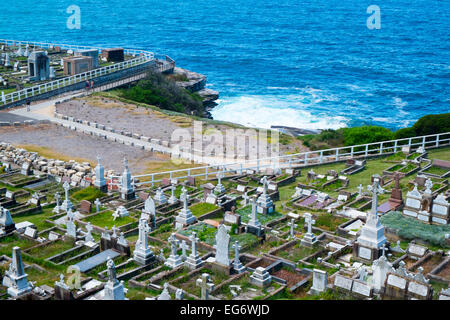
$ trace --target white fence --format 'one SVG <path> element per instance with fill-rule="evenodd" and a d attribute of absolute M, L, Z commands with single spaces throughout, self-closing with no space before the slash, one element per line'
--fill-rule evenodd
<path fill-rule="evenodd" d="M 124 49 L 124 53 L 128 55 L 139 56 L 136 58 L 83 73 L 48 82 L 18 91 L 7 94 L 1 96 L 0 107 L 24 99 L 70 85 L 122 70 L 150 62 L 155 60 L 155 54 L 148 51 L 132 49 Z M 0 39 L 0 44 L 4 44 L 10 46 L 24 46 L 28 45 L 46 49 L 57 47 L 61 47 L 61 49 L 73 50 L 74 52 L 82 50 L 98 50 L 100 51 L 105 48 L 50 43 L 10 40 Z M 164 56 L 165 61 L 157 68 L 161 73 L 171 68 L 173 60 L 166 56 Z"/>
<path fill-rule="evenodd" d="M 146 185 L 161 182 L 163 178 L 178 179 L 184 179 L 188 177 L 203 177 L 207 180 L 209 176 L 215 176 L 220 172 L 232 174 L 243 174 L 247 170 L 251 170 L 255 172 L 259 172 L 269 168 L 277 169 L 299 167 L 303 167 L 320 164 L 337 162 L 352 158 L 359 158 L 372 157 L 391 154 L 400 151 L 402 147 L 408 146 L 412 151 L 421 146 L 425 149 L 447 146 L 450 146 L 450 132 L 438 134 L 423 136 L 359 145 L 306 152 L 282 156 L 252 160 L 248 160 L 232 163 L 225 163 L 220 165 L 206 166 L 147 174 L 133 176 L 136 186 Z"/>

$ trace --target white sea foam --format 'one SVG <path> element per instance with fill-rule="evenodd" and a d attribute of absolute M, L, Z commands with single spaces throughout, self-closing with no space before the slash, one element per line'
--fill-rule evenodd
<path fill-rule="evenodd" d="M 328 113 L 313 114 L 308 110 L 308 106 L 328 98 L 316 95 L 312 97 L 307 97 L 300 95 L 288 95 L 282 96 L 264 95 L 260 96 L 256 95 L 248 95 L 222 99 L 217 101 L 219 105 L 214 108 L 211 112 L 213 119 L 237 123 L 251 127 L 268 128 L 272 125 L 281 125 L 306 129 L 325 129 L 329 128 L 334 129 L 342 128 L 347 126 L 348 119 L 342 116 L 337 116 L 331 109 Z"/>

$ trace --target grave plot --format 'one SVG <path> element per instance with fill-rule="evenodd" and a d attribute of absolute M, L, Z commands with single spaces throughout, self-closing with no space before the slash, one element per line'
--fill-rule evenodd
<path fill-rule="evenodd" d="M 205 216 L 204 218 L 206 218 L 211 219 L 212 218 L 218 221 L 221 221 L 223 217 L 223 212 L 221 208 L 219 206 L 209 203 L 200 202 L 193 205 L 189 207 L 189 208 L 194 216 L 198 218 L 198 217 Z"/>
<path fill-rule="evenodd" d="M 311 248 L 300 245 L 300 241 L 295 240 L 276 248 L 269 252 L 269 254 L 296 263 L 301 260 L 322 249 L 318 244 Z"/>
<path fill-rule="evenodd" d="M 149 289 L 149 285 L 155 278 L 155 277 L 161 273 L 166 272 L 166 273 L 172 270 L 171 268 L 162 264 L 160 264 L 147 271 L 145 271 L 139 274 L 132 277 L 129 281 L 130 287 L 135 287 Z"/>
<path fill-rule="evenodd" d="M 196 283 L 197 279 L 200 278 L 203 273 L 209 273 L 211 282 L 216 286 L 220 285 L 222 283 L 227 280 L 230 276 L 223 273 L 217 271 L 213 271 L 205 267 L 203 268 L 199 268 L 177 278 L 170 282 L 170 284 L 178 288 L 180 288 L 193 295 L 201 299 L 201 289 Z"/>
<path fill-rule="evenodd" d="M 272 221 L 280 218 L 284 215 L 276 210 L 271 213 L 266 214 L 258 213 L 257 214 L 257 218 L 259 222 L 263 225 L 267 225 L 268 223 Z M 235 210 L 237 211 L 235 212 L 241 216 L 241 220 L 243 223 L 247 223 L 250 221 L 250 217 L 252 212 L 252 207 L 251 205 L 247 205 L 248 206 Z"/>
<path fill-rule="evenodd" d="M 254 256 L 261 256 L 266 253 L 268 253 L 273 249 L 285 243 L 286 242 L 277 237 L 270 235 L 266 235 L 266 240 L 261 244 L 245 250 L 241 250 L 241 252 L 244 252 Z"/>
<path fill-rule="evenodd" d="M 357 198 L 353 201 L 348 204 L 347 206 L 351 208 L 354 208 L 360 211 L 363 211 L 370 208 L 371 207 L 372 199 L 372 198 L 367 196 L 363 196 Z"/>
<path fill-rule="evenodd" d="M 190 226 L 184 230 L 178 231 L 178 233 L 188 238 L 193 232 L 197 232 L 197 237 L 203 242 L 211 246 L 214 246 L 216 242 L 215 238 L 217 230 L 217 228 L 202 222 L 198 223 Z M 239 241 L 239 243 L 242 247 L 242 251 L 247 247 L 251 247 L 254 245 L 259 243 L 260 241 L 257 236 L 249 233 L 244 233 L 240 234 L 230 234 L 230 243 L 234 243 L 235 241 Z M 230 253 L 232 250 L 231 245 L 230 247 Z"/>
<path fill-rule="evenodd" d="M 39 231 L 42 231 L 46 229 L 50 228 L 54 225 L 53 224 L 48 222 L 47 220 L 51 218 L 55 213 L 53 211 L 54 205 L 49 205 L 51 206 L 47 206 L 43 207 L 41 212 L 29 214 L 12 215 L 13 220 L 16 224 L 22 222 L 27 221 L 34 224 Z"/>
<path fill-rule="evenodd" d="M 334 232 L 338 229 L 339 225 L 340 225 L 348 221 L 349 221 L 349 219 L 337 216 L 331 213 L 316 213 L 317 217 L 315 218 L 316 224 L 315 222 L 315 227 L 325 231 Z"/>
<path fill-rule="evenodd" d="M 256 286 L 250 282 L 250 276 L 248 272 L 246 272 L 241 275 L 230 282 L 222 285 L 213 291 L 213 295 L 217 298 L 223 300 L 262 300 L 266 298 L 276 290 L 280 288 L 281 285 L 272 281 L 271 285 L 264 289 L 260 288 Z"/>
<path fill-rule="evenodd" d="M 58 241 L 53 241 L 35 246 L 29 249 L 23 250 L 23 253 L 34 257 L 40 259 L 46 259 L 51 258 L 64 253 L 68 250 L 75 248 L 74 243 L 72 240 L 63 241 L 65 240 L 56 240 Z M 65 260 L 65 255 L 48 260 L 56 264 L 60 262 Z"/>
<path fill-rule="evenodd" d="M 140 214 L 138 211 L 129 211 L 129 216 L 120 216 L 115 218 L 113 215 L 114 211 L 110 210 L 106 210 L 101 212 L 90 215 L 82 219 L 83 222 L 90 223 L 95 226 L 102 228 L 111 228 L 115 226 L 119 228 L 124 228 L 125 226 L 129 227 L 126 229 L 132 229 L 134 225 L 138 226 L 137 225 Z"/>
<path fill-rule="evenodd" d="M 431 274 L 432 275 L 434 279 L 438 279 L 441 280 L 441 279 L 449 285 L 450 285 L 450 259 L 447 257 L 444 263 L 443 261 L 442 264 L 437 266 L 435 269 L 433 269 L 429 275 L 431 278 Z"/>
<path fill-rule="evenodd" d="M 418 262 L 412 267 L 410 271 L 416 272 L 419 267 L 423 268 L 423 274 L 426 275 L 434 269 L 446 259 L 446 258 L 447 257 L 443 256 L 443 252 L 434 252 L 436 253 L 431 253 L 426 256 L 423 261 Z"/>
<path fill-rule="evenodd" d="M 5 237 L 0 237 L 0 255 L 5 255 L 10 256 L 12 251 L 12 247 L 18 246 L 23 250 L 24 250 L 38 244 L 38 242 L 32 240 L 21 236 L 15 233 L 12 234 Z"/>
<path fill-rule="evenodd" d="M 397 230 L 397 235 L 403 239 L 410 240 L 418 238 L 430 244 L 444 248 L 447 246 L 445 239 L 446 234 L 450 233 L 450 225 L 431 225 L 423 223 L 414 218 L 406 217 L 399 212 L 390 212 L 380 217 L 381 224 L 392 229 Z"/>
<path fill-rule="evenodd" d="M 37 183 L 47 178 L 46 174 L 41 177 L 31 176 L 22 175 L 20 172 L 9 175 L 3 176 L 0 181 L 5 184 L 15 188 L 20 188 L 25 187 L 32 184 Z"/>

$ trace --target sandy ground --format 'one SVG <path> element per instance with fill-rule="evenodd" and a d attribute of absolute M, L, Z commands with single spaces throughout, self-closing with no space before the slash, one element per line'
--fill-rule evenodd
<path fill-rule="evenodd" d="M 120 144 L 96 137 L 73 131 L 69 129 L 51 124 L 45 124 L 36 126 L 6 127 L 0 129 L 0 141 L 10 143 L 14 145 L 27 145 L 43 147 L 43 156 L 46 156 L 46 152 L 56 153 L 54 158 L 56 159 L 59 154 L 73 160 L 85 159 L 94 164 L 97 162 L 97 155 L 101 156 L 103 164 L 107 170 L 112 169 L 120 173 L 123 169 L 122 161 L 125 156 L 129 161 L 131 173 L 136 174 L 143 172 L 146 168 L 149 162 L 165 160 L 161 156 L 148 151 L 139 150 L 134 147 Z M 58 159 L 65 160 L 62 156 Z"/>
<path fill-rule="evenodd" d="M 169 116 L 154 110 L 130 104 L 126 104 L 109 98 L 94 96 L 95 97 L 82 98 L 76 99 L 57 105 L 55 110 L 59 113 L 76 118 L 99 123 L 117 130 L 122 130 L 140 134 L 148 137 L 174 142 L 171 138 L 174 130 L 179 129 L 188 130 L 192 138 L 195 138 L 193 132 L 193 122 L 190 118 L 182 116 Z M 234 129 L 222 124 L 213 125 L 203 123 L 203 150 L 210 150 L 214 149 L 212 145 L 219 144 L 223 146 L 226 140 L 224 135 L 224 141 L 213 139 L 214 132 L 211 128 L 221 131 L 224 134 L 226 130 Z M 292 139 L 290 145 L 280 145 L 280 154 L 307 151 L 307 150 L 298 139 Z M 235 150 L 235 152 L 241 154 L 243 149 L 235 147 L 230 147 L 230 150 Z M 266 153 L 259 157 L 266 157 L 271 153 Z M 179 141 L 178 138 L 174 141 Z M 270 144 L 268 148 L 270 151 Z"/>
<path fill-rule="evenodd" d="M 145 108 L 106 99 L 94 98 L 88 98 L 88 100 L 80 99 L 75 99 L 68 102 L 57 105 L 56 110 L 59 113 L 92 122 L 96 122 L 115 129 L 127 131 L 140 134 L 151 138 L 155 138 L 169 141 L 173 131 L 181 127 L 169 120 L 162 114 Z"/>

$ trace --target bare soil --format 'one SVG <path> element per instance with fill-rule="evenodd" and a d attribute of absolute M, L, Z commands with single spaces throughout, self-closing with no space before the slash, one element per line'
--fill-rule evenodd
<path fill-rule="evenodd" d="M 6 127 L 0 128 L 0 141 L 10 143 L 16 146 L 20 146 L 31 151 L 35 151 L 45 157 L 52 156 L 53 159 L 68 160 L 72 159 L 88 161 L 94 164 L 97 164 L 97 155 L 101 156 L 103 164 L 107 170 L 113 169 L 117 172 L 123 171 L 123 158 L 125 157 L 129 160 L 130 168 L 133 174 L 139 173 L 145 171 L 150 161 L 162 161 L 161 156 L 148 151 L 140 150 L 134 147 L 112 142 L 103 138 L 96 137 L 77 132 L 63 127 L 50 124 L 44 124 L 35 126 Z"/>

